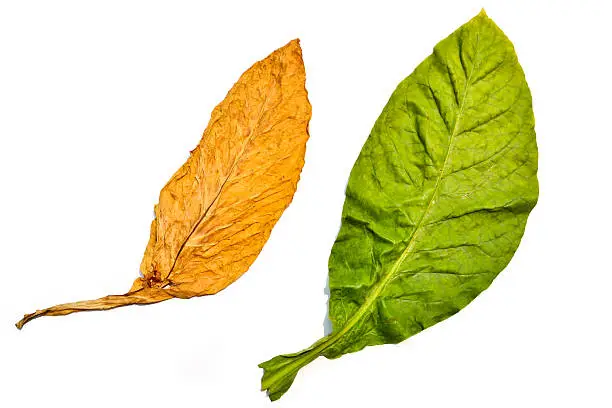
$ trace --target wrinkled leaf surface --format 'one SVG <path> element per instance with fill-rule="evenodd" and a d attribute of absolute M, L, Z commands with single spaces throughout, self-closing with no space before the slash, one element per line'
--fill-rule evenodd
<path fill-rule="evenodd" d="M 274 225 L 291 201 L 303 166 L 311 109 L 305 86 L 305 72 L 298 40 L 294 40 L 257 63 L 245 72 L 213 112 L 209 123 L 198 146 L 192 151 L 188 160 L 174 175 L 161 191 L 150 233 L 150 238 L 141 266 L 142 277 L 136 279 L 130 291 L 123 295 L 114 295 L 95 300 L 63 304 L 26 315 L 17 325 L 18 329 L 34 317 L 63 315 L 84 310 L 103 310 L 131 304 L 150 304 L 175 297 L 186 298 L 216 293 L 238 279 L 251 265 L 267 240 Z"/>
<path fill-rule="evenodd" d="M 531 96 L 512 44 L 500 29 L 482 12 L 435 47 L 433 53 L 407 78 L 399 84 L 374 126 L 352 170 L 347 187 L 341 227 L 329 260 L 329 317 L 333 325 L 332 333 L 300 353 L 278 356 L 260 365 L 264 370 L 262 385 L 272 400 L 278 399 L 291 385 L 299 369 L 319 356 L 334 358 L 374 345 L 400 342 L 458 312 L 486 288 L 511 259 L 523 234 L 527 217 L 538 199 L 537 154 Z"/>

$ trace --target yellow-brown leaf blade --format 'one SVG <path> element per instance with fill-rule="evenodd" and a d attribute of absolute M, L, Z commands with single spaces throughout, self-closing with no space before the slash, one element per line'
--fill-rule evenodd
<path fill-rule="evenodd" d="M 215 109 L 201 140 L 188 159 L 161 191 L 151 228 L 149 241 L 141 265 L 142 277 L 135 280 L 129 292 L 123 295 L 113 295 L 94 300 L 62 304 L 27 315 L 15 325 L 20 328 L 29 321 L 40 316 L 58 316 L 86 310 L 104 310 L 131 304 L 155 303 L 175 297 L 185 298 L 216 293 L 234 281 L 246 271 L 259 253 L 269 236 L 272 228 L 292 199 L 302 169 L 311 110 L 305 87 L 305 73 L 298 39 L 293 40 L 247 70 Z"/>
<path fill-rule="evenodd" d="M 176 297 L 188 297 L 215 293 L 227 286 L 245 272 L 261 250 L 277 220 L 292 199 L 303 163 L 308 124 L 311 112 L 305 88 L 305 73 L 298 40 L 294 40 L 247 70 L 229 92 L 225 100 L 216 107 L 200 144 L 192 153 L 188 161 L 162 190 L 159 204 L 156 208 L 157 220 L 155 235 L 157 239 L 148 246 L 142 265 L 144 279 L 167 287 Z"/>

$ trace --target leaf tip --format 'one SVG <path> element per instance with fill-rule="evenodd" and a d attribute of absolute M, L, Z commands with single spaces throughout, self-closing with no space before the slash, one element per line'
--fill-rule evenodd
<path fill-rule="evenodd" d="M 301 53 L 301 49 L 300 40 L 299 38 L 295 38 L 288 43 L 282 48 L 290 49 L 294 49 Z"/>

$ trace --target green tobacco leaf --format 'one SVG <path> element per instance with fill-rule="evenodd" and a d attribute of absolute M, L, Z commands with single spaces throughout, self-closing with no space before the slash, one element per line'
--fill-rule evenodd
<path fill-rule="evenodd" d="M 407 78 L 399 84 L 377 121 L 351 172 L 342 217 L 342 225 L 329 259 L 330 315 L 334 331 L 300 353 L 278 356 L 260 365 L 264 370 L 262 387 L 274 401 L 287 391 L 300 368 L 320 356 L 335 358 L 371 345 L 400 342 L 458 312 L 483 291 L 508 264 L 520 242 L 528 215 L 538 199 L 537 151 L 530 91 L 511 42 L 483 11 L 436 46 L 433 53 Z"/>

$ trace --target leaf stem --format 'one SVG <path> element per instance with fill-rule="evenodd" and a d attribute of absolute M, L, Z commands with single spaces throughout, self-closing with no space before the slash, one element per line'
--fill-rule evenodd
<path fill-rule="evenodd" d="M 20 321 L 15 324 L 18 329 L 22 329 L 25 324 L 32 320 L 42 316 L 60 316 L 83 311 L 106 310 L 133 304 L 150 304 L 160 302 L 174 297 L 163 289 L 155 288 L 146 288 L 146 287 L 121 295 L 110 295 L 99 299 L 82 301 L 62 304 L 40 310 L 30 314 L 26 314 Z"/>

